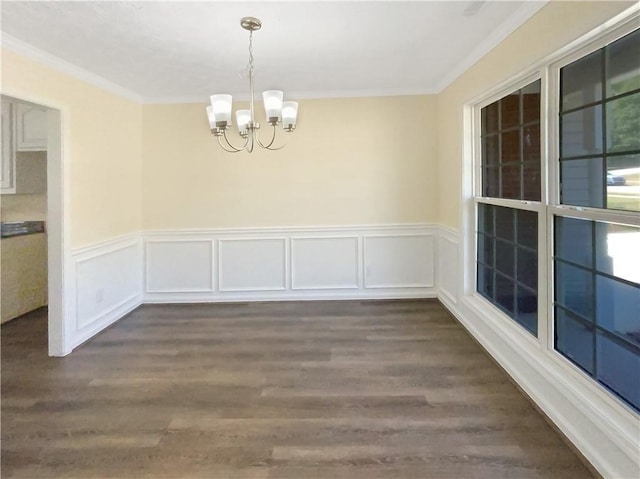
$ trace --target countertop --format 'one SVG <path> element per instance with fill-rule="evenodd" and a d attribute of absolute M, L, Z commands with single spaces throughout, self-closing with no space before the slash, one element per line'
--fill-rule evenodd
<path fill-rule="evenodd" d="M 31 235 L 45 232 L 45 221 L 12 221 L 10 222 L 4 222 L 0 223 L 0 230 L 1 234 L 0 237 L 4 239 L 19 236 Z"/>

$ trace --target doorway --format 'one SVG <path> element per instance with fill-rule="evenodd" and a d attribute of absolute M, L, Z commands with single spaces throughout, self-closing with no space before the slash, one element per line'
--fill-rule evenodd
<path fill-rule="evenodd" d="M 2 248 L 3 264 L 14 268 L 5 275 L 12 283 L 3 288 L 3 304 L 8 303 L 3 319 L 8 319 L 15 314 L 27 313 L 30 309 L 47 305 L 48 355 L 53 356 L 62 356 L 71 352 L 65 333 L 65 314 L 64 261 L 69 257 L 66 242 L 68 192 L 64 191 L 66 169 L 64 165 L 62 147 L 63 143 L 62 116 L 61 109 L 34 99 L 16 95 L 2 96 L 3 114 L 3 131 L 2 194 L 1 201 L 3 229 Z"/>

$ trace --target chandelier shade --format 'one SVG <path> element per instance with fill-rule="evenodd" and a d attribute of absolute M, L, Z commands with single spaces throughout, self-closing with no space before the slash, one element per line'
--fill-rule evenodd
<path fill-rule="evenodd" d="M 206 109 L 210 128 L 213 131 L 216 127 L 215 119 L 213 111 L 213 106 L 209 105 Z"/>
<path fill-rule="evenodd" d="M 268 122 L 269 121 L 274 118 L 277 118 L 278 122 L 282 120 L 282 114 L 283 100 L 284 92 L 277 90 L 270 90 L 263 92 L 263 98 L 265 111 Z"/>
<path fill-rule="evenodd" d="M 243 140 L 243 144 L 239 146 L 234 146 L 227 136 L 227 132 L 232 123 L 232 113 L 233 107 L 232 96 L 227 94 L 215 94 L 210 97 L 210 104 L 206 109 L 208 119 L 211 132 L 217 139 L 220 146 L 227 152 L 234 152 L 246 151 L 250 153 L 254 150 L 255 145 L 268 150 L 277 150 L 283 148 L 274 146 L 278 125 L 282 125 L 283 130 L 288 133 L 292 132 L 296 127 L 298 107 L 297 102 L 284 101 L 284 92 L 279 90 L 269 90 L 262 92 L 267 124 L 273 128 L 270 140 L 264 144 L 260 139 L 257 133 L 260 126 L 255 119 L 253 68 L 253 31 L 259 30 L 262 25 L 259 19 L 252 17 L 245 17 L 241 19 L 241 27 L 249 31 L 249 62 L 248 66 L 250 99 L 249 108 L 236 111 L 236 122 L 239 135 Z"/>
<path fill-rule="evenodd" d="M 232 95 L 220 94 L 210 96 L 213 114 L 216 124 L 221 123 L 225 123 L 231 126 L 232 99 Z"/>
<path fill-rule="evenodd" d="M 238 110 L 236 113 L 236 118 L 238 130 L 240 134 L 247 131 L 248 126 L 251 122 L 251 114 L 250 110 Z"/>
<path fill-rule="evenodd" d="M 292 131 L 296 126 L 297 115 L 298 107 L 298 102 L 289 101 L 283 102 L 282 111 L 282 120 L 284 129 L 288 131 Z"/>

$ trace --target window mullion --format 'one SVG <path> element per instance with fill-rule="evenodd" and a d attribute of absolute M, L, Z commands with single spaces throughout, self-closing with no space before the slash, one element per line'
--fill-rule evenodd
<path fill-rule="evenodd" d="M 552 305 L 553 291 L 553 270 L 551 262 L 552 246 L 551 236 L 550 217 L 548 206 L 553 190 L 550 185 L 549 177 L 555 175 L 550 175 L 553 143 L 556 136 L 551 134 L 554 130 L 552 103 L 554 103 L 554 91 L 559 90 L 550 69 L 548 67 L 541 70 L 541 98 L 540 121 L 540 158 L 541 200 L 538 215 L 538 338 L 542 347 L 548 350 L 553 348 L 553 309 Z"/>

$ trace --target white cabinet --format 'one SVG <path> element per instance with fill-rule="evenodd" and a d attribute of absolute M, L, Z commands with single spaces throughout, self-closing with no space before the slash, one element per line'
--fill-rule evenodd
<path fill-rule="evenodd" d="M 0 193 L 15 193 L 15 152 L 13 130 L 13 112 L 14 104 L 10 102 L 3 100 L 1 104 L 1 151 L 0 186 Z"/>
<path fill-rule="evenodd" d="M 35 234 L 1 239 L 2 254 L 0 260 L 0 290 L 2 298 L 2 307 L 0 313 L 0 322 L 2 323 L 47 304 L 48 297 L 47 286 L 47 234 Z"/>
<path fill-rule="evenodd" d="M 47 149 L 47 113 L 46 109 L 35 105 L 20 103 L 15 104 L 16 134 L 16 151 L 42 151 Z"/>
<path fill-rule="evenodd" d="M 46 192 L 47 174 L 47 163 L 46 140 L 47 128 L 46 124 L 47 112 L 45 108 L 18 102 L 3 98 L 1 103 L 2 109 L 2 120 L 0 190 L 0 194 L 42 194 Z"/>

